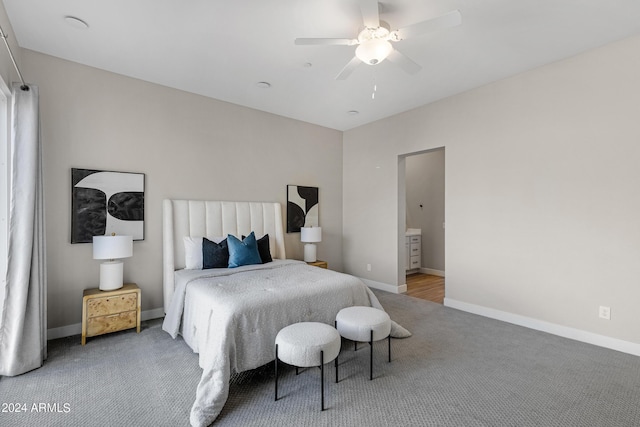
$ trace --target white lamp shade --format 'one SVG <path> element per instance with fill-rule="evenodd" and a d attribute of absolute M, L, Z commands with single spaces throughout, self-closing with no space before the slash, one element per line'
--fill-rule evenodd
<path fill-rule="evenodd" d="M 301 227 L 301 241 L 309 243 L 321 242 L 321 227 Z"/>
<path fill-rule="evenodd" d="M 93 259 L 112 259 L 127 258 L 132 256 L 133 246 L 133 240 L 132 236 L 116 236 L 93 236 Z"/>
<path fill-rule="evenodd" d="M 355 54 L 361 61 L 369 65 L 374 65 L 383 61 L 390 54 L 393 49 L 391 43 L 386 40 L 373 38 L 369 40 L 363 41 L 356 49 Z"/>

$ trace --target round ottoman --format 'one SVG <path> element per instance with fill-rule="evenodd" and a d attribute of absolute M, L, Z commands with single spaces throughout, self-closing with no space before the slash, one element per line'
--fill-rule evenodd
<path fill-rule="evenodd" d="M 278 361 L 297 367 L 321 367 L 321 410 L 324 410 L 324 364 L 335 360 L 336 382 L 338 382 L 338 356 L 341 345 L 341 336 L 335 328 L 320 322 L 300 322 L 288 326 L 279 331 L 275 340 L 275 400 L 278 401 Z"/>
<path fill-rule="evenodd" d="M 357 342 L 368 342 L 370 345 L 370 380 L 373 380 L 373 342 L 387 338 L 388 340 L 388 361 L 391 362 L 391 339 L 390 335 L 391 327 L 391 321 L 389 315 L 382 310 L 371 307 L 357 306 L 345 308 L 339 311 L 336 317 L 336 328 L 342 337 L 351 340 L 355 342 L 355 348 L 357 351 Z"/>

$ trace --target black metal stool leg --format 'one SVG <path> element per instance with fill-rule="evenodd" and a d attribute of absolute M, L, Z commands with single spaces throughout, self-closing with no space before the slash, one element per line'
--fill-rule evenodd
<path fill-rule="evenodd" d="M 388 340 L 388 362 L 391 363 L 391 337 L 389 333 Z"/>
<path fill-rule="evenodd" d="M 374 379 L 373 378 L 373 334 L 373 330 L 371 330 L 370 339 L 370 380 Z"/>
<path fill-rule="evenodd" d="M 336 356 L 335 361 L 335 382 L 337 383 L 339 382 L 338 367 L 338 356 Z M 337 321 L 334 321 L 334 326 L 337 330 Z"/>
<path fill-rule="evenodd" d="M 275 362 L 274 360 L 275 366 L 275 401 L 279 400 L 278 399 L 278 346 L 276 343 L 275 350 Z"/>
<path fill-rule="evenodd" d="M 320 353 L 321 361 L 321 411 L 324 411 L 324 355 L 322 349 Z"/>

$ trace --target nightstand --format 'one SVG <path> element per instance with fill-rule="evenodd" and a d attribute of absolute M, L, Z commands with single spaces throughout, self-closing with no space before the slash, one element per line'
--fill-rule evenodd
<path fill-rule="evenodd" d="M 315 266 L 326 269 L 328 268 L 328 264 L 326 261 L 316 260 L 318 261 L 311 262 L 307 262 L 308 265 Z"/>
<path fill-rule="evenodd" d="M 87 342 L 85 338 L 132 328 L 137 328 L 137 333 L 140 333 L 140 321 L 141 291 L 136 284 L 130 283 L 119 289 L 108 291 L 102 291 L 96 288 L 84 290 L 82 312 L 82 346 Z"/>

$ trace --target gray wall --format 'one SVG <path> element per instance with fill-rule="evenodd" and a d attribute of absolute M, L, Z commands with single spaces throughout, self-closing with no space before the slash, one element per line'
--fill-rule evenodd
<path fill-rule="evenodd" d="M 406 222 L 407 228 L 418 228 L 422 230 L 421 267 L 443 273 L 445 269 L 445 232 L 443 225 L 445 218 L 445 149 L 439 149 L 433 151 L 407 156 L 405 168 L 406 182 Z"/>
<path fill-rule="evenodd" d="M 342 133 L 332 130 L 136 80 L 30 51 L 23 50 L 24 74 L 40 87 L 46 206 L 48 285 L 48 327 L 55 328 L 80 324 L 83 289 L 98 286 L 99 262 L 92 259 L 92 244 L 70 244 L 70 171 L 72 167 L 145 173 L 146 177 L 145 210 L 145 241 L 134 242 L 134 256 L 125 260 L 125 280 L 138 283 L 142 290 L 142 311 L 162 308 L 162 254 L 161 203 L 164 198 L 276 201 L 286 207 L 286 184 L 319 186 L 320 208 L 319 217 L 324 239 L 318 246 L 318 258 L 328 261 L 330 269 L 342 269 Z M 303 259 L 299 233 L 285 235 L 288 258 Z"/>
<path fill-rule="evenodd" d="M 490 312 L 506 313 L 544 325 L 558 325 L 558 329 L 575 330 L 632 343 L 640 343 L 640 285 L 640 196 L 640 122 L 638 118 L 640 37 L 634 37 L 383 120 L 344 133 L 344 256 L 346 273 L 399 287 L 405 279 L 398 264 L 400 156 L 439 147 L 446 147 L 446 299 Z M 598 319 L 598 306 L 611 306 L 611 321 Z"/>

